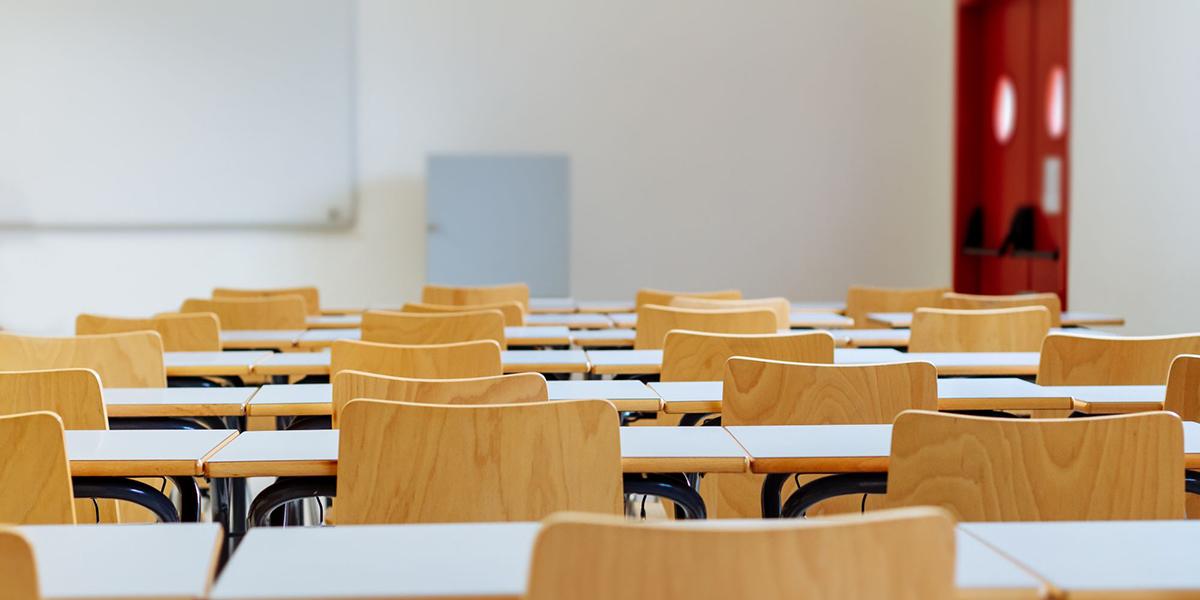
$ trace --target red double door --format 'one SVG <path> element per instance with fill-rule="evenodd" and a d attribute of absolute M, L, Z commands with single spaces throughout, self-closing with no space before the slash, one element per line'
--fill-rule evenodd
<path fill-rule="evenodd" d="M 954 285 L 957 291 L 986 294 L 1009 294 L 1030 291 L 1056 291 L 1066 303 L 1067 266 L 1069 142 L 1070 0 L 959 0 L 957 22 Z"/>

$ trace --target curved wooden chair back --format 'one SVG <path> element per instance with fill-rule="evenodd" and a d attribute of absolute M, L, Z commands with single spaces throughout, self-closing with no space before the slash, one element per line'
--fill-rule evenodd
<path fill-rule="evenodd" d="M 27 538 L 18 530 L 12 527 L 0 526 L 0 580 L 4 586 L 3 597 L 7 600 L 39 600 L 40 591 L 35 557 L 32 546 Z"/>
<path fill-rule="evenodd" d="M 660 377 L 661 381 L 718 381 L 725 377 L 726 363 L 731 357 L 739 356 L 793 362 L 833 363 L 835 341 L 828 332 L 803 332 L 774 334 L 719 334 L 680 330 L 674 330 L 667 333 L 663 348 L 662 372 Z"/>
<path fill-rule="evenodd" d="M 1057 293 L 1037 293 L 1006 295 L 981 295 L 946 292 L 942 297 L 941 308 L 964 310 L 979 310 L 1036 306 L 1046 307 L 1050 314 L 1050 327 L 1055 328 L 1061 327 L 1061 301 Z"/>
<path fill-rule="evenodd" d="M 618 518 L 571 514 L 556 515 L 545 521 L 534 544 L 527 600 L 606 600 L 618 598 L 652 598 L 663 600 L 734 598 L 781 600 L 799 598 L 836 598 L 844 600 L 948 600 L 955 597 L 955 523 L 946 512 L 928 507 L 868 513 L 860 517 L 742 523 L 716 527 L 695 523 L 634 523 Z M 687 565 L 704 576 L 679 577 L 677 565 Z"/>
<path fill-rule="evenodd" d="M 23 524 L 74 524 L 76 520 L 73 491 L 62 423 L 58 416 L 50 412 L 41 411 L 0 417 L 0 443 L 6 450 L 0 453 L 0 523 Z"/>
<path fill-rule="evenodd" d="M 1050 328 L 1050 314 L 1043 306 L 1001 309 L 967 310 L 920 308 L 913 313 L 910 338 L 908 348 L 910 352 L 1038 352 Z"/>
<path fill-rule="evenodd" d="M 467 307 L 456 305 L 451 305 L 420 303 L 405 303 L 400 312 L 413 313 L 459 313 L 480 310 L 499 310 L 504 316 L 506 326 L 525 326 L 525 311 L 520 302 L 513 301 L 488 304 L 480 304 Z"/>
<path fill-rule="evenodd" d="M 499 310 L 487 310 L 442 314 L 429 314 L 379 311 L 368 311 L 363 314 L 361 325 L 361 340 L 366 341 L 395 344 L 417 345 L 442 344 L 482 340 L 495 340 L 502 348 L 506 347 L 505 332 L 505 318 Z"/>
<path fill-rule="evenodd" d="M 1200 334 L 1140 337 L 1089 336 L 1054 333 L 1047 336 L 1042 346 L 1037 381 L 1041 385 L 1162 385 L 1166 383 L 1170 366 L 1177 356 L 1185 354 L 1200 354 Z"/>
<path fill-rule="evenodd" d="M 765 308 L 772 310 L 776 317 L 776 328 L 783 330 L 789 329 L 791 324 L 791 304 L 786 298 L 778 297 L 755 299 L 744 299 L 736 300 L 701 298 L 681 296 L 671 299 L 669 306 L 677 308 L 699 309 L 704 310 Z"/>
<path fill-rule="evenodd" d="M 153 330 L 126 333 L 78 336 L 58 338 L 14 335 L 0 332 L 0 370 L 17 371 L 75 368 L 91 369 L 98 374 L 104 387 L 166 387 L 166 381 L 162 337 Z"/>
<path fill-rule="evenodd" d="M 886 499 L 888 506 L 934 505 L 944 507 L 963 521 L 1024 521 L 1178 519 L 1184 518 L 1184 460 L 1182 423 L 1175 414 L 1160 412 L 1078 419 L 1017 419 L 978 417 L 915 411 L 902 414 L 894 422 Z"/>
<path fill-rule="evenodd" d="M 231 298 L 236 299 L 258 299 L 297 295 L 302 297 L 305 302 L 306 313 L 313 316 L 321 314 L 319 294 L 318 288 L 314 286 L 301 286 L 299 287 L 260 289 L 218 288 L 214 288 L 212 292 L 212 298 L 217 299 Z"/>
<path fill-rule="evenodd" d="M 440 305 L 451 305 L 460 306 L 485 305 L 517 301 L 523 308 L 529 307 L 530 292 L 526 283 L 514 283 L 491 286 L 448 286 L 428 284 L 423 287 L 421 303 Z"/>
<path fill-rule="evenodd" d="M 548 390 L 545 377 L 538 373 L 524 373 L 487 377 L 448 379 L 423 379 L 383 376 L 359 371 L 343 370 L 332 378 L 333 400 L 332 409 L 333 427 L 337 428 L 341 411 L 352 400 L 363 399 L 444 405 L 481 405 L 544 402 L 548 400 Z"/>
<path fill-rule="evenodd" d="M 777 332 L 775 314 L 766 308 L 722 310 L 702 310 L 686 309 L 655 305 L 647 305 L 637 308 L 637 326 L 634 344 L 634 349 L 663 349 L 667 333 L 673 330 L 686 330 L 700 332 L 732 334 L 773 334 Z"/>
<path fill-rule="evenodd" d="M 845 314 L 855 320 L 854 328 L 876 328 L 880 326 L 869 322 L 866 317 L 867 313 L 884 312 L 912 312 L 921 307 L 940 307 L 943 295 L 951 290 L 946 287 L 918 288 L 885 288 L 855 285 L 850 287 L 847 294 Z"/>
<path fill-rule="evenodd" d="M 1200 421 L 1200 355 L 1189 354 L 1177 356 L 1171 364 L 1166 386 L 1164 409 L 1178 415 L 1185 421 Z"/>
<path fill-rule="evenodd" d="M 501 351 L 499 344 L 491 340 L 434 345 L 400 345 L 348 340 L 338 340 L 333 343 L 331 351 L 331 374 L 335 375 L 345 369 L 388 376 L 433 379 L 448 379 L 498 376 L 503 374 Z"/>
<path fill-rule="evenodd" d="M 339 524 L 522 521 L 538 520 L 562 510 L 621 514 L 624 507 L 618 413 L 608 401 L 591 400 L 480 406 L 453 406 L 355 400 L 344 407 L 340 422 L 337 493 Z"/>
<path fill-rule="evenodd" d="M 99 376 L 91 369 L 53 369 L 29 371 L 0 371 L 0 415 L 45 411 L 57 414 L 66 429 L 79 430 L 108 430 L 108 422 Z"/>
<path fill-rule="evenodd" d="M 219 322 L 216 313 L 166 313 L 147 318 L 127 318 L 85 314 L 77 315 L 75 329 L 76 335 L 90 335 L 139 331 L 156 331 L 162 336 L 164 349 L 169 352 L 198 351 L 221 351 Z"/>
<path fill-rule="evenodd" d="M 307 311 L 304 299 L 297 295 L 288 295 L 263 298 L 240 298 L 186 299 L 179 310 L 184 313 L 201 312 L 209 312 L 217 315 L 222 330 L 307 330 Z"/>
<path fill-rule="evenodd" d="M 731 289 L 710 291 L 686 292 L 667 291 L 649 288 L 638 289 L 635 298 L 635 307 L 639 308 L 649 304 L 663 306 L 669 306 L 673 299 L 682 297 L 727 300 L 737 300 L 742 298 L 741 290 Z"/>

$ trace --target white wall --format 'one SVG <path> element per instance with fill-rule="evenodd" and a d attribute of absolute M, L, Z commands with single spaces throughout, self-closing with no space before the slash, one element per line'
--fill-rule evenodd
<path fill-rule="evenodd" d="M 1070 302 L 1076 307 L 1117 312 L 1128 316 L 1127 333 L 1164 333 L 1200 331 L 1200 270 L 1196 265 L 1200 199 L 1200 75 L 1200 38 L 1194 30 L 1200 19 L 1200 4 L 1192 0 L 1092 0 L 1074 3 L 1072 183 Z"/>
<path fill-rule="evenodd" d="M 0 326 L 35 330 L 66 329 L 77 310 L 134 313 L 170 308 L 188 294 L 203 294 L 214 285 L 319 284 L 329 305 L 411 297 L 419 290 L 424 268 L 423 160 L 430 151 L 558 151 L 572 156 L 574 206 L 571 257 L 573 293 L 580 298 L 622 298 L 644 284 L 675 288 L 740 287 L 750 294 L 784 294 L 797 298 L 839 298 L 851 281 L 914 285 L 949 282 L 950 249 L 952 3 L 947 0 L 849 1 L 606 0 L 602 1 L 360 0 L 358 60 L 360 221 L 350 232 L 172 231 L 0 232 Z"/>

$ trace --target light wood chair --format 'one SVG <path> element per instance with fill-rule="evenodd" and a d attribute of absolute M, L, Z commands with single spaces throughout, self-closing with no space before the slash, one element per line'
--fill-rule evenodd
<path fill-rule="evenodd" d="M 669 306 L 673 299 L 682 297 L 733 300 L 737 300 L 742 298 L 741 290 L 731 289 L 710 291 L 686 292 L 667 291 L 649 288 L 638 289 L 635 298 L 635 307 L 639 308 L 644 305 L 652 304 L 662 306 Z"/>
<path fill-rule="evenodd" d="M 920 307 L 940 307 L 943 295 L 951 290 L 946 287 L 918 288 L 885 288 L 854 285 L 850 287 L 847 294 L 845 314 L 855 320 L 854 328 L 877 328 L 881 325 L 869 322 L 866 316 L 868 313 L 885 312 L 913 312 Z"/>
<path fill-rule="evenodd" d="M 1177 356 L 1185 354 L 1200 354 L 1200 334 L 1141 337 L 1116 337 L 1092 335 L 1076 335 L 1055 333 L 1047 336 L 1042 346 L 1037 381 L 1041 385 L 1164 385 L 1167 381 L 1170 365 Z"/>
<path fill-rule="evenodd" d="M 774 334 L 718 334 L 679 330 L 674 330 L 667 333 L 663 346 L 661 381 L 716 381 L 725 378 L 726 363 L 731 357 L 738 356 L 793 362 L 820 363 L 833 363 L 835 341 L 828 332 L 803 332 Z"/>
<path fill-rule="evenodd" d="M 645 305 L 638 308 L 637 326 L 634 344 L 634 349 L 663 349 L 666 334 L 673 330 L 684 330 L 713 333 L 736 334 L 772 334 L 777 332 L 775 314 L 768 309 L 762 308 L 743 310 L 703 310 L 685 309 L 654 305 Z"/>
<path fill-rule="evenodd" d="M 522 521 L 538 520 L 560 510 L 621 514 L 624 507 L 618 413 L 608 401 L 592 400 L 481 406 L 448 406 L 357 400 L 348 403 L 341 413 L 336 504 L 339 524 Z"/>
<path fill-rule="evenodd" d="M 0 332 L 0 370 L 14 371 L 73 368 L 92 369 L 98 374 L 104 387 L 166 387 L 166 381 L 162 337 L 153 330 L 127 333 L 79 336 L 58 338 L 48 337 L 24 336 Z"/>
<path fill-rule="evenodd" d="M 480 310 L 499 310 L 504 316 L 506 326 L 525 326 L 525 310 L 521 303 L 516 301 L 488 304 L 479 304 L 466 307 L 458 305 L 429 304 L 425 303 L 405 303 L 400 312 L 415 313 L 459 313 Z"/>
<path fill-rule="evenodd" d="M 305 300 L 299 295 L 290 295 L 265 298 L 238 298 L 186 299 L 179 310 L 184 313 L 207 312 L 217 314 L 222 330 L 307 330 L 307 310 Z"/>
<path fill-rule="evenodd" d="M 1200 421 L 1200 355 L 1179 355 L 1172 361 L 1166 385 L 1164 409 L 1178 415 L 1185 421 Z"/>
<path fill-rule="evenodd" d="M 1174 519 L 1184 518 L 1184 461 L 1182 424 L 1176 415 L 1165 412 L 1073 419 L 1034 420 L 978 417 L 919 411 L 903 412 L 894 423 L 885 503 L 889 506 L 935 505 L 944 507 L 963 521 L 1020 521 Z"/>
<path fill-rule="evenodd" d="M 498 343 L 491 340 L 435 345 L 399 345 L 347 340 L 338 340 L 333 343 L 331 351 L 331 374 L 335 375 L 343 370 L 352 370 L 388 376 L 433 379 L 444 379 L 498 376 L 503 374 L 501 349 Z"/>
<path fill-rule="evenodd" d="M 742 309 L 765 308 L 772 310 L 776 316 L 776 328 L 782 330 L 791 329 L 791 304 L 786 298 L 778 297 L 754 299 L 727 300 L 723 299 L 700 298 L 680 296 L 670 300 L 669 307 L 706 310 L 727 309 Z"/>
<path fill-rule="evenodd" d="M 757 521 L 716 527 L 700 523 L 638 523 L 597 515 L 559 514 L 545 520 L 534 545 L 526 600 L 597 600 L 646 598 L 677 600 L 835 598 L 842 600 L 949 600 L 957 597 L 954 580 L 956 539 L 954 521 L 945 511 L 923 507 L 817 520 Z M 678 565 L 688 565 L 695 576 L 681 576 Z"/>
<path fill-rule="evenodd" d="M 525 309 L 529 306 L 530 293 L 527 283 L 514 283 L 491 286 L 449 286 L 428 284 L 423 287 L 422 296 L 422 302 L 428 304 L 453 305 L 461 306 L 468 305 L 484 305 L 516 301 Z"/>
<path fill-rule="evenodd" d="M 259 299 L 298 295 L 304 299 L 307 314 L 314 316 L 321 314 L 320 301 L 318 288 L 314 286 L 301 286 L 299 287 L 260 289 L 214 288 L 212 292 L 212 298 L 217 299 L 231 298 L 236 299 Z"/>
<path fill-rule="evenodd" d="M 15 527 L 0 526 L 0 581 L 4 585 L 3 596 L 6 600 L 37 600 L 41 598 L 35 557 L 32 546 L 27 538 Z"/>
<path fill-rule="evenodd" d="M 1055 328 L 1061 327 L 1061 301 L 1056 293 L 1037 293 L 1006 295 L 981 295 L 946 292 L 942 297 L 941 308 L 965 310 L 976 310 L 1023 307 L 1030 306 L 1044 306 L 1050 313 L 1050 327 Z"/>
<path fill-rule="evenodd" d="M 216 313 L 166 313 L 147 318 L 132 318 L 112 317 L 88 314 L 81 314 L 76 317 L 75 331 L 76 335 L 90 335 L 139 331 L 157 331 L 162 337 L 165 351 L 171 352 L 196 351 L 220 351 L 221 347 L 219 322 Z"/>
<path fill-rule="evenodd" d="M 361 326 L 361 340 L 366 341 L 395 344 L 420 345 L 454 343 L 481 340 L 492 340 L 506 348 L 505 329 L 505 318 L 498 309 L 457 313 L 433 314 L 375 311 L 368 311 L 363 314 Z"/>
<path fill-rule="evenodd" d="M 353 399 L 383 400 L 425 404 L 456 405 L 516 404 L 548 401 L 548 391 L 545 377 L 538 373 L 524 373 L 487 377 L 447 379 L 423 379 L 383 376 L 359 371 L 343 370 L 332 378 L 333 400 L 332 409 L 334 429 L 337 427 L 341 410 Z"/>
<path fill-rule="evenodd" d="M 908 351 L 913 352 L 1038 352 L 1049 331 L 1050 319 L 1049 311 L 1042 306 L 979 310 L 965 310 L 926 308 L 919 308 L 913 314 Z"/>
<path fill-rule="evenodd" d="M 41 411 L 0 417 L 0 443 L 6 450 L 0 453 L 0 523 L 23 524 L 72 524 L 76 522 L 75 506 L 62 422 L 58 416 L 50 412 Z"/>

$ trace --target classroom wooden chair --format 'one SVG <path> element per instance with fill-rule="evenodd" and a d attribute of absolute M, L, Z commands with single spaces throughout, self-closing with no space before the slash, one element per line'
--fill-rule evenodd
<path fill-rule="evenodd" d="M 217 299 L 231 298 L 236 299 L 258 299 L 297 295 L 303 298 L 305 302 L 306 314 L 313 316 L 321 315 L 320 301 L 318 288 L 314 286 L 300 286 L 298 287 L 257 289 L 225 288 L 220 287 L 212 289 L 212 298 Z"/>
<path fill-rule="evenodd" d="M 6 450 L 0 453 L 0 523 L 19 524 L 74 524 L 76 520 L 75 505 L 62 421 L 55 413 L 43 411 L 0 416 L 0 443 Z"/>
<path fill-rule="evenodd" d="M 344 407 L 340 420 L 337 492 L 338 524 L 523 521 L 535 521 L 561 510 L 621 514 L 624 508 L 618 412 L 608 401 L 590 400 L 483 406 L 448 406 L 365 400 L 354 400 Z"/>
<path fill-rule="evenodd" d="M 680 330 L 674 330 L 667 333 L 663 346 L 661 381 L 718 381 L 725 377 L 726 363 L 731 357 L 738 356 L 793 362 L 818 363 L 833 363 L 835 340 L 828 332 L 807 332 L 760 334 L 719 334 Z"/>
<path fill-rule="evenodd" d="M 1038 352 L 1050 329 L 1049 311 L 1042 306 L 1013 308 L 974 310 L 919 308 L 913 314 L 908 351 L 913 352 Z"/>
<path fill-rule="evenodd" d="M 937 410 L 937 370 L 931 363 L 918 362 L 854 365 L 806 364 L 736 357 L 728 360 L 723 380 L 722 424 L 726 426 L 811 425 L 844 424 L 888 424 L 907 409 Z M 715 478 L 717 491 L 717 516 L 722 517 L 761 517 L 761 491 L 764 475 L 748 474 L 721 474 Z M 828 499 L 809 510 L 810 515 L 860 511 L 864 503 L 860 496 Z"/>
<path fill-rule="evenodd" d="M 1172 361 L 1167 379 L 1164 405 L 1164 409 L 1180 416 L 1185 421 L 1200 421 L 1200 355 L 1187 354 L 1178 356 Z"/>
<path fill-rule="evenodd" d="M 836 598 L 842 600 L 948 600 L 957 597 L 954 579 L 956 553 L 955 522 L 945 511 L 923 507 L 807 521 L 753 521 L 716 527 L 701 523 L 639 523 L 597 515 L 559 514 L 545 520 L 534 544 L 526 600 L 589 600 L 630 599 L 685 600 Z M 695 576 L 680 576 L 679 565 L 689 565 Z"/>
<path fill-rule="evenodd" d="M 346 369 L 388 376 L 433 379 L 442 379 L 498 376 L 503 374 L 501 348 L 497 342 L 490 340 L 434 345 L 400 345 L 348 340 L 338 340 L 333 343 L 331 351 L 331 374 L 335 376 Z"/>
<path fill-rule="evenodd" d="M 1178 519 L 1184 518 L 1184 460 L 1182 423 L 1176 415 L 1165 412 L 1073 419 L 1033 420 L 979 417 L 911 410 L 898 416 L 894 422 L 885 504 L 892 507 L 924 505 L 943 506 L 962 521 L 1024 521 Z"/>
<path fill-rule="evenodd" d="M 921 307 L 939 307 L 944 294 L 951 291 L 948 287 L 914 288 L 886 288 L 854 285 L 850 287 L 847 294 L 845 315 L 854 319 L 854 328 L 879 328 L 878 324 L 869 322 L 866 316 L 869 313 L 886 312 L 912 312 Z"/>
<path fill-rule="evenodd" d="M 722 310 L 702 310 L 686 309 L 655 305 L 646 305 L 638 308 L 637 326 L 634 344 L 635 349 L 662 349 L 667 333 L 673 330 L 684 330 L 713 333 L 736 334 L 772 334 L 778 331 L 774 313 L 767 308 Z"/>
<path fill-rule="evenodd" d="M 1042 346 L 1037 381 L 1041 385 L 1165 385 L 1172 362 L 1177 356 L 1185 354 L 1200 354 L 1200 334 L 1140 337 L 1125 337 L 1090 335 L 1078 335 L 1055 333 L 1047 336 Z"/>
<path fill-rule="evenodd" d="M 710 310 L 719 309 L 742 309 L 765 308 L 772 310 L 776 317 L 776 328 L 782 330 L 791 329 L 791 304 L 786 298 L 778 297 L 754 299 L 744 299 L 736 300 L 701 298 L 678 296 L 670 300 L 669 306 L 679 308 Z"/>
<path fill-rule="evenodd" d="M 180 313 L 209 312 L 217 315 L 222 330 L 307 330 L 307 309 L 304 299 L 297 295 L 263 298 L 240 298 L 188 299 L 183 302 Z"/>
<path fill-rule="evenodd" d="M 0 525 L 0 580 L 4 586 L 3 597 L 7 600 L 37 600 L 41 597 L 35 558 L 32 546 L 27 538 L 16 528 Z"/>
<path fill-rule="evenodd" d="M 1061 327 L 1061 301 L 1057 293 L 1035 293 L 1008 295 L 982 295 L 947 292 L 942 297 L 941 308 L 965 310 L 976 310 L 1023 307 L 1030 306 L 1043 306 L 1050 312 L 1050 327 L 1055 328 Z"/>
<path fill-rule="evenodd" d="M 85 314 L 78 315 L 75 324 L 75 335 L 89 335 L 152 330 L 159 333 L 163 340 L 164 350 L 170 352 L 197 351 L 220 351 L 221 347 L 219 322 L 216 313 L 166 313 L 147 318 L 127 318 Z"/>
<path fill-rule="evenodd" d="M 545 377 L 538 373 L 524 373 L 487 377 L 444 379 L 424 379 L 386 376 L 344 369 L 332 378 L 333 400 L 332 409 L 333 427 L 337 427 L 341 410 L 352 400 L 361 399 L 396 401 L 425 404 L 456 405 L 515 404 L 548 401 L 548 391 Z"/>
<path fill-rule="evenodd" d="M 525 310 L 521 303 L 513 301 L 488 304 L 478 304 L 467 307 L 455 305 L 432 304 L 415 302 L 405 303 L 400 310 L 401 312 L 412 313 L 458 313 L 479 310 L 499 310 L 504 316 L 506 326 L 525 326 Z"/>
<path fill-rule="evenodd" d="M 650 305 L 669 306 L 673 299 L 682 297 L 733 300 L 742 299 L 742 294 L 740 290 L 732 289 L 692 292 L 686 292 L 668 291 L 649 288 L 643 288 L 636 291 L 635 302 L 635 307 L 639 308 L 644 305 Z"/>
<path fill-rule="evenodd" d="M 166 387 L 166 381 L 162 337 L 155 331 L 140 331 L 127 333 L 62 337 L 48 337 L 26 336 L 0 332 L 0 370 L 11 371 L 74 368 L 91 369 L 97 373 L 104 387 Z"/>
<path fill-rule="evenodd" d="M 450 286 L 427 284 L 423 287 L 421 303 L 440 305 L 484 305 L 517 301 L 524 309 L 529 306 L 530 293 L 527 283 L 514 283 L 490 286 Z"/>
<path fill-rule="evenodd" d="M 502 348 L 506 348 L 505 329 L 505 318 L 498 309 L 466 312 L 439 314 L 369 311 L 363 313 L 361 325 L 361 340 L 366 341 L 394 344 L 417 345 L 442 344 L 483 340 L 496 341 Z"/>

